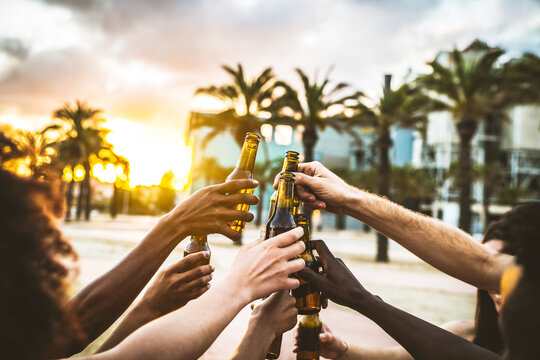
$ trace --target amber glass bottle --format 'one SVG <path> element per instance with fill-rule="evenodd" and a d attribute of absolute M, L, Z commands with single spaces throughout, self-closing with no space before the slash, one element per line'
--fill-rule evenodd
<path fill-rule="evenodd" d="M 267 222 L 266 227 L 265 239 L 268 239 L 290 230 L 296 227 L 292 213 L 293 209 L 293 202 L 294 192 L 293 188 L 294 184 L 294 175 L 290 172 L 281 172 L 277 193 L 276 207 L 274 212 Z M 279 356 L 281 348 L 282 337 L 281 333 L 271 344 L 267 352 L 266 359 L 277 359 Z"/>
<path fill-rule="evenodd" d="M 319 313 L 300 316 L 298 327 L 298 341 L 297 360 L 319 360 L 319 349 L 320 345 L 319 340 L 319 335 L 321 331 L 322 323 L 319 317 Z"/>
<path fill-rule="evenodd" d="M 248 132 L 245 138 L 240 157 L 233 171 L 229 175 L 226 180 L 227 181 L 239 179 L 252 179 L 256 156 L 260 139 L 259 134 Z M 232 229 L 242 234 L 245 226 L 245 222 L 237 220 L 235 220 L 230 225 Z M 235 210 L 248 211 L 250 207 L 248 204 L 238 204 Z M 252 194 L 255 189 L 245 189 L 240 191 L 242 193 L 247 193 Z"/>
<path fill-rule="evenodd" d="M 299 153 L 295 151 L 287 151 L 285 155 L 283 164 L 282 168 L 282 172 L 291 172 L 293 173 L 298 171 Z M 271 218 L 275 210 L 277 199 L 277 190 L 272 195 L 270 199 L 270 205 L 268 218 Z M 293 215 L 298 212 L 299 200 L 295 194 L 293 200 Z"/>
<path fill-rule="evenodd" d="M 312 287 L 309 282 L 299 278 L 300 282 L 300 286 L 292 291 L 292 295 L 296 298 L 296 306 L 298 310 L 298 313 L 303 315 L 316 313 L 320 311 L 321 306 L 320 301 L 320 293 L 314 289 Z M 305 251 L 297 257 L 304 259 L 306 266 L 317 272 L 318 268 L 315 258 L 312 252 L 310 233 L 309 219 L 307 215 L 303 214 L 299 214 L 294 217 L 296 224 L 304 229 L 304 235 L 302 239 L 305 245 Z"/>
<path fill-rule="evenodd" d="M 191 254 L 202 251 L 207 251 L 211 253 L 207 240 L 207 236 L 195 236 L 195 235 L 191 237 L 190 241 L 187 245 L 184 250 L 184 257 Z M 206 259 L 204 259 L 197 263 L 196 266 L 207 265 L 210 263 L 210 256 Z"/>

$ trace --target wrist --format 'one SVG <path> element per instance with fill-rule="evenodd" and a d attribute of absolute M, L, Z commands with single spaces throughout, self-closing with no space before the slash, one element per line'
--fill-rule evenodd
<path fill-rule="evenodd" d="M 221 283 L 226 285 L 227 291 L 231 292 L 231 295 L 234 300 L 237 301 L 240 306 L 243 307 L 249 304 L 254 298 L 251 289 L 249 288 L 249 284 L 247 284 L 236 276 L 234 274 L 228 273 L 225 277 L 221 282 Z"/>
<path fill-rule="evenodd" d="M 180 220 L 182 216 L 174 215 L 172 211 L 167 214 L 161 217 L 156 225 L 156 227 L 161 234 L 162 232 L 163 238 L 164 238 L 176 245 L 182 240 L 189 235 L 189 230 L 182 220 Z"/>
<path fill-rule="evenodd" d="M 132 308 L 131 313 L 133 317 L 137 319 L 137 321 L 141 326 L 155 319 L 161 317 L 159 316 L 163 315 L 156 311 L 150 306 L 143 302 L 139 302 Z"/>
<path fill-rule="evenodd" d="M 258 339 L 269 339 L 269 344 L 273 341 L 277 335 L 277 331 L 270 326 L 269 327 L 270 322 L 259 314 L 253 314 L 249 321 L 248 326 L 250 333 L 254 333 L 258 334 Z"/>
<path fill-rule="evenodd" d="M 372 312 L 385 303 L 379 296 L 375 295 L 369 294 L 370 295 L 358 296 L 355 301 L 350 307 L 368 317 L 370 316 Z"/>

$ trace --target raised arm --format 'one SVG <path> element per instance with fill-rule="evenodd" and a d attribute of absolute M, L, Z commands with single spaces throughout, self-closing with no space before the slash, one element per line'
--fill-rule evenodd
<path fill-rule="evenodd" d="M 181 359 L 186 360 L 199 358 L 241 309 L 252 301 L 263 297 L 277 291 L 295 289 L 299 284 L 299 279 L 289 278 L 289 274 L 299 271 L 305 267 L 304 260 L 294 258 L 305 249 L 304 243 L 296 241 L 304 234 L 301 228 L 297 228 L 266 241 L 261 239 L 243 247 L 236 256 L 228 274 L 219 282 L 197 300 L 189 303 L 185 306 L 144 326 L 128 337 L 115 348 L 99 354 L 84 358 L 90 360 L 99 359 L 106 360 Z"/>
<path fill-rule="evenodd" d="M 387 304 L 378 297 L 371 294 L 362 286 L 341 260 L 335 258 L 328 249 L 323 241 L 313 241 L 315 247 L 320 256 L 324 277 L 307 268 L 303 269 L 300 273 L 301 277 L 312 283 L 314 287 L 321 291 L 331 300 L 337 303 L 351 308 L 365 315 L 375 322 L 409 352 L 414 359 L 421 360 L 425 359 L 474 360 L 501 360 L 500 356 L 427 322 Z"/>
<path fill-rule="evenodd" d="M 422 259 L 436 268 L 450 275 L 480 288 L 498 291 L 501 277 L 505 268 L 513 262 L 513 257 L 495 252 L 482 246 L 469 235 L 456 227 L 448 225 L 439 220 L 410 211 L 384 198 L 350 186 L 318 162 L 300 164 L 295 180 L 300 198 L 307 207 L 323 209 L 336 213 L 349 215 L 363 222 L 397 242 Z"/>
<path fill-rule="evenodd" d="M 214 267 L 210 265 L 196 265 L 210 256 L 208 252 L 198 252 L 187 256 L 158 273 L 142 297 L 127 314 L 109 337 L 96 352 L 102 352 L 115 346 L 130 334 L 145 324 L 149 322 L 184 306 L 191 300 L 197 298 L 209 289 Z"/>
<path fill-rule="evenodd" d="M 255 307 L 250 318 L 247 331 L 242 339 L 231 360 L 264 360 L 268 349 L 275 337 L 293 328 L 296 324 L 298 311 L 295 306 L 295 299 L 286 291 L 282 291 L 273 294 L 259 305 Z"/>
<path fill-rule="evenodd" d="M 259 201 L 254 195 L 236 193 L 241 189 L 257 187 L 257 182 L 253 180 L 236 180 L 223 184 L 210 186 L 199 190 L 162 218 L 133 250 L 112 269 L 79 291 L 65 306 L 77 319 L 86 338 L 82 341 L 66 341 L 49 352 L 48 356 L 55 357 L 71 355 L 81 350 L 111 325 L 127 308 L 151 278 L 170 253 L 182 239 L 191 234 L 202 235 L 210 233 L 220 233 L 232 239 L 238 239 L 240 235 L 226 224 L 235 219 L 250 221 L 254 218 L 251 213 L 232 210 L 233 205 L 240 203 L 255 204 Z M 54 337 L 65 339 L 73 339 L 72 334 L 64 334 L 60 328 Z"/>

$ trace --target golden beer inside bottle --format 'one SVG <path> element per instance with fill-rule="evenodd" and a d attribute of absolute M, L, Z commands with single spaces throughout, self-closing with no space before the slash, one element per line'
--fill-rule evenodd
<path fill-rule="evenodd" d="M 298 343 L 297 360 L 319 360 L 319 336 L 322 325 L 318 313 L 310 315 L 305 315 L 301 316 L 298 327 Z"/>
<path fill-rule="evenodd" d="M 187 255 L 203 251 L 208 251 L 210 255 L 211 253 L 207 240 L 207 236 L 192 236 L 190 241 L 184 250 L 184 257 L 188 256 Z M 198 261 L 195 265 L 196 266 L 208 265 L 210 262 L 210 256 L 202 260 Z"/>

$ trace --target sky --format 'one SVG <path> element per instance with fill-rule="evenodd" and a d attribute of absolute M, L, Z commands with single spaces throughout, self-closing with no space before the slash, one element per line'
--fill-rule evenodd
<path fill-rule="evenodd" d="M 193 93 L 197 88 L 228 82 L 227 76 L 220 65 L 242 63 L 248 75 L 254 76 L 270 65 L 278 77 L 298 86 L 298 80 L 293 68 L 300 67 L 309 74 L 322 76 L 332 67 L 331 80 L 347 82 L 375 98 L 380 93 L 384 73 L 394 74 L 395 84 L 409 72 L 427 72 L 426 62 L 432 60 L 439 51 L 465 47 L 476 38 L 507 49 L 509 58 L 525 51 L 540 53 L 540 0 L 233 0 L 0 0 L 0 123 L 8 123 L 20 128 L 38 129 L 50 121 L 52 112 L 66 102 L 82 98 L 91 106 L 102 109 L 111 133 L 108 138 L 115 146 L 115 150 L 130 159 L 133 182 L 143 184 L 158 183 L 163 173 L 171 168 L 177 173 L 185 172 L 189 165 L 190 153 L 183 143 L 185 123 L 190 110 L 213 105 L 205 101 L 193 101 Z"/>

